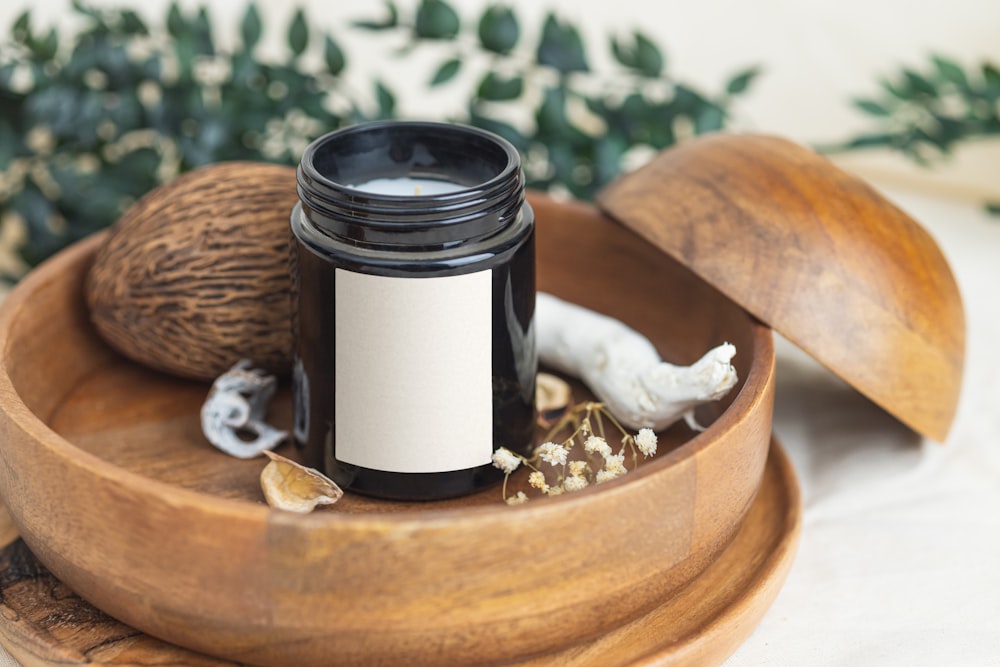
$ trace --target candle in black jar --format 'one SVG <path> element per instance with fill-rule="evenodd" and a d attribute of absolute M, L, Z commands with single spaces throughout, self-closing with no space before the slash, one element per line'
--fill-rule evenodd
<path fill-rule="evenodd" d="M 530 447 L 534 421 L 534 387 L 537 364 L 533 329 L 535 286 L 533 213 L 524 199 L 524 180 L 517 151 L 501 137 L 475 128 L 438 123 L 382 122 L 358 125 L 320 137 L 305 150 L 298 171 L 299 203 L 291 214 L 293 327 L 295 336 L 295 437 L 307 464 L 322 470 L 345 489 L 380 497 L 411 500 L 443 498 L 472 492 L 501 480 L 503 474 L 491 465 L 491 455 L 500 446 L 524 453 Z"/>

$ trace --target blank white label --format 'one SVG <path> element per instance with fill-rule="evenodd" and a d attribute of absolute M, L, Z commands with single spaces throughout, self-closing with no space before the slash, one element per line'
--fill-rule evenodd
<path fill-rule="evenodd" d="M 489 463 L 493 452 L 492 369 L 492 273 L 488 270 L 458 276 L 425 278 L 403 278 L 376 276 L 335 269 L 336 363 L 335 419 L 336 458 L 343 462 L 381 471 L 414 473 L 459 470 Z"/>

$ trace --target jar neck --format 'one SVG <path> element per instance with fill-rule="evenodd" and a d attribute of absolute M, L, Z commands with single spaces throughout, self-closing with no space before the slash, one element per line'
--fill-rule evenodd
<path fill-rule="evenodd" d="M 305 219 L 324 234 L 354 245 L 376 248 L 422 249 L 445 248 L 492 236 L 514 222 L 524 200 L 524 180 L 517 151 L 510 143 L 491 133 L 472 127 L 439 123 L 409 122 L 383 122 L 358 125 L 325 135 L 312 143 L 304 152 L 297 174 L 298 190 Z M 422 195 L 402 195 L 358 189 L 358 185 L 385 178 L 431 179 L 455 185 L 450 192 Z"/>

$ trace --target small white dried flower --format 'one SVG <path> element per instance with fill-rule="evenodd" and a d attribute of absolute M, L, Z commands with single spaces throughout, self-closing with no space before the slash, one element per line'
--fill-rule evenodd
<path fill-rule="evenodd" d="M 548 487 L 543 473 L 539 471 L 533 471 L 528 478 L 528 482 L 531 487 L 545 491 Z"/>
<path fill-rule="evenodd" d="M 551 442 L 546 442 L 539 446 L 537 452 L 543 461 L 545 461 L 552 465 L 565 465 L 567 461 L 568 450 L 564 446 Z"/>
<path fill-rule="evenodd" d="M 625 474 L 627 471 L 623 469 L 620 471 L 600 470 L 596 476 L 596 481 L 598 484 L 612 480 Z"/>
<path fill-rule="evenodd" d="M 642 454 L 647 457 L 655 455 L 657 448 L 657 437 L 651 428 L 641 428 L 635 438 L 635 443 Z"/>
<path fill-rule="evenodd" d="M 625 454 L 620 454 L 616 455 L 605 455 L 605 469 L 607 472 L 614 473 L 617 475 L 625 474 L 627 471 L 624 465 Z"/>
<path fill-rule="evenodd" d="M 552 496 L 562 495 L 565 490 L 560 486 L 558 487 L 548 487 L 545 491 L 546 494 Z"/>
<path fill-rule="evenodd" d="M 590 424 L 589 419 L 584 419 L 581 425 L 580 431 L 582 435 L 586 436 L 592 433 Z"/>
<path fill-rule="evenodd" d="M 584 444 L 585 451 L 589 453 L 598 453 L 603 456 L 609 456 L 612 452 L 611 447 L 603 437 L 593 436 L 588 437 Z"/>
<path fill-rule="evenodd" d="M 588 486 L 588 482 L 586 478 L 580 475 L 571 475 L 564 480 L 563 487 L 569 492 L 582 490 Z"/>
<path fill-rule="evenodd" d="M 495 451 L 492 457 L 492 462 L 495 467 L 507 474 L 513 473 L 520 465 L 522 459 L 506 448 L 502 447 Z"/>
<path fill-rule="evenodd" d="M 587 470 L 588 466 L 587 462 L 578 460 L 576 461 L 571 461 L 569 464 L 569 469 L 570 475 L 575 476 L 581 476 L 585 474 Z"/>
<path fill-rule="evenodd" d="M 528 501 L 528 497 L 523 491 L 519 491 L 515 496 L 512 496 L 506 499 L 506 503 L 509 505 L 516 505 L 523 504 Z"/>

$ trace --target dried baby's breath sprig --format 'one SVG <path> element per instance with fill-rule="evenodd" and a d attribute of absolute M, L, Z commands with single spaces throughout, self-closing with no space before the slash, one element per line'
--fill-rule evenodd
<path fill-rule="evenodd" d="M 505 502 L 510 505 L 516 505 L 525 503 L 528 499 L 527 495 L 523 491 L 519 491 L 516 495 L 506 498 Z"/>
<path fill-rule="evenodd" d="M 502 447 L 495 451 L 492 457 L 492 461 L 493 465 L 503 471 L 508 475 L 516 470 L 523 459 L 506 448 Z"/>
<path fill-rule="evenodd" d="M 582 475 L 571 475 L 564 480 L 563 487 L 567 491 L 579 491 L 589 486 L 588 480 Z"/>
<path fill-rule="evenodd" d="M 655 455 L 657 448 L 657 437 L 651 428 L 641 428 L 635 438 L 636 445 L 641 453 L 647 457 Z"/>
<path fill-rule="evenodd" d="M 523 464 L 532 469 L 527 478 L 528 486 L 544 495 L 553 496 L 582 490 L 590 486 L 619 478 L 627 473 L 626 456 L 631 451 L 632 469 L 637 466 L 640 452 L 646 458 L 656 455 L 658 438 L 651 428 L 642 428 L 635 436 L 626 431 L 601 402 L 584 402 L 573 406 L 552 429 L 529 459 L 504 448 L 497 450 L 493 457 L 493 465 L 505 473 L 502 495 L 507 504 L 522 504 L 530 498 L 523 490 L 508 498 L 507 484 L 511 474 Z M 616 453 L 609 441 L 609 433 L 622 444 Z"/>
<path fill-rule="evenodd" d="M 545 442 L 537 448 L 536 453 L 542 460 L 554 466 L 559 465 L 566 465 L 568 453 L 568 449 L 562 445 L 551 442 Z"/>

